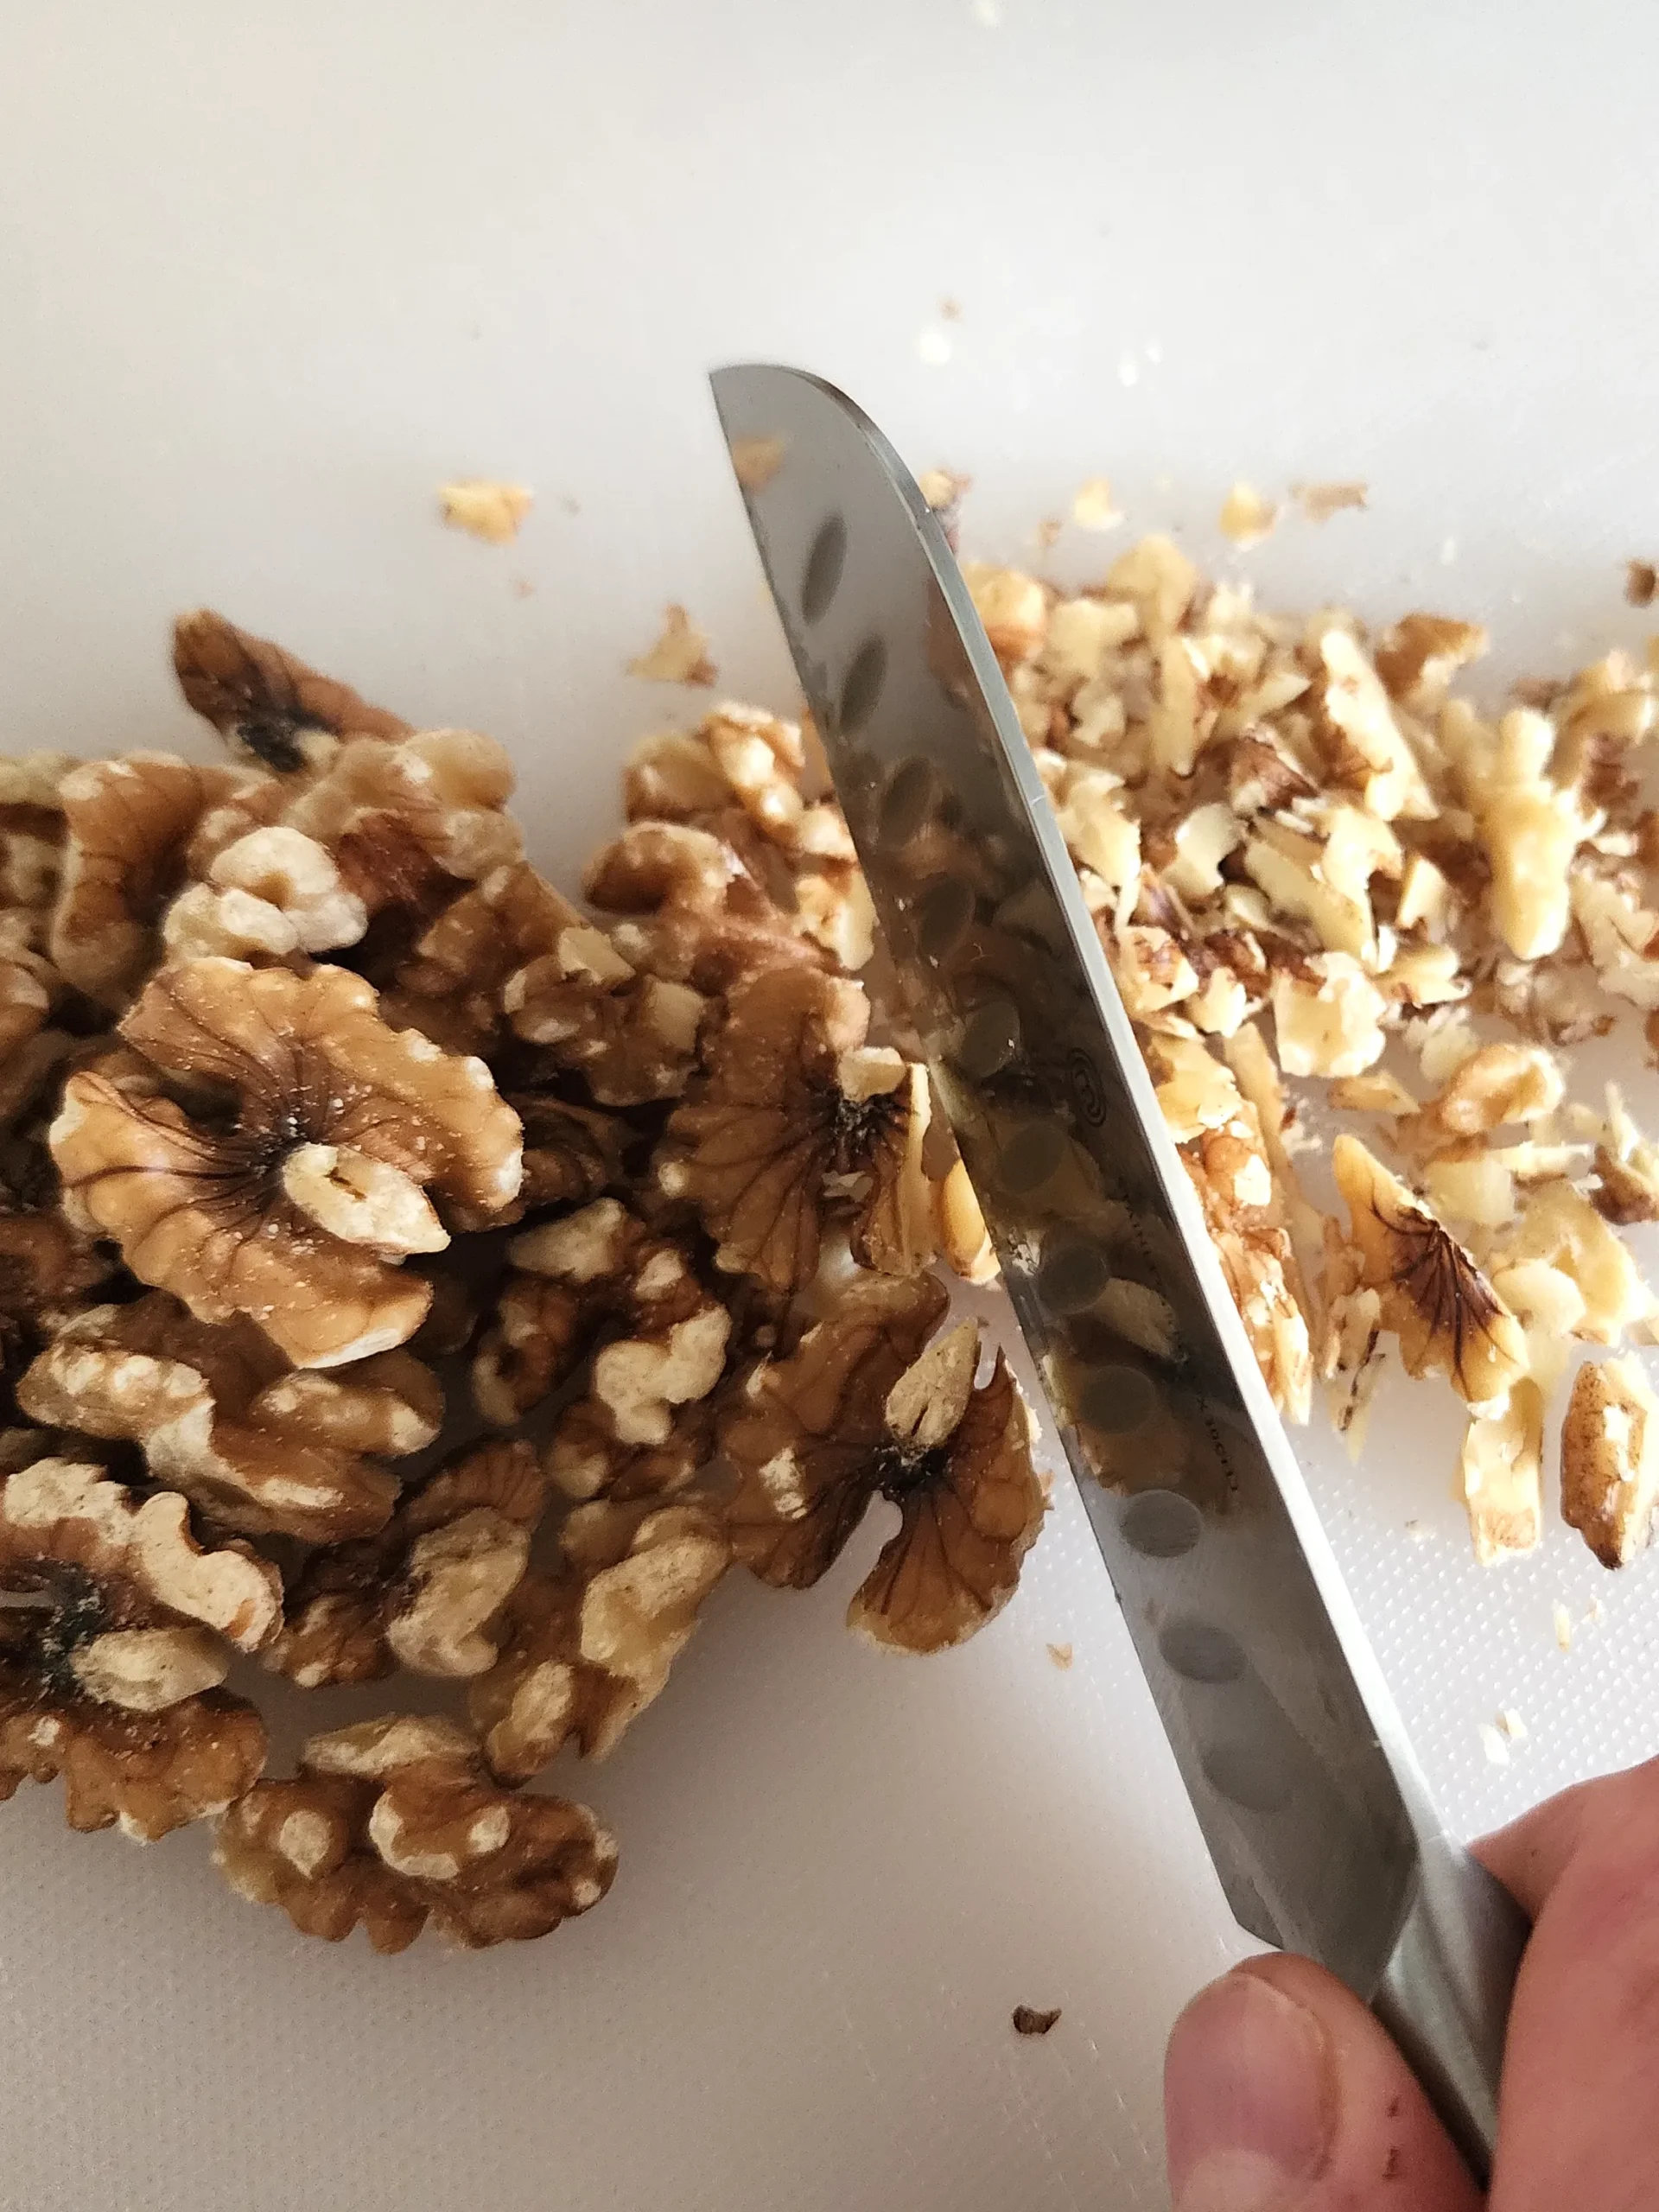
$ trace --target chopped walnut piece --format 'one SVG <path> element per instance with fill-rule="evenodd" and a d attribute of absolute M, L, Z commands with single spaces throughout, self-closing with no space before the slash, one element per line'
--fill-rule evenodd
<path fill-rule="evenodd" d="M 718 672 L 708 655 L 709 639 L 680 604 L 670 604 L 666 609 L 660 635 L 645 652 L 628 662 L 628 673 L 654 682 L 711 686 Z"/>
<path fill-rule="evenodd" d="M 334 749 L 327 741 L 353 734 L 394 740 L 409 734 L 409 725 L 390 713 L 365 702 L 349 687 L 321 675 L 273 643 L 241 630 L 214 612 L 204 609 L 180 617 L 174 628 L 173 664 L 187 704 L 214 726 L 226 741 L 244 748 L 266 768 L 285 774 L 318 765 Z"/>
<path fill-rule="evenodd" d="M 963 575 L 991 645 L 1006 664 L 1029 658 L 1042 645 L 1046 627 L 1049 595 L 1041 582 L 1012 569 L 995 568 L 983 563 L 969 562 L 963 565 Z"/>
<path fill-rule="evenodd" d="M 532 1570 L 510 1607 L 499 1665 L 474 1684 L 468 1703 L 492 1770 L 505 1781 L 522 1781 L 540 1770 L 569 1742 L 589 1757 L 606 1757 L 634 1718 L 663 1691 L 673 1662 L 691 1636 L 702 1603 L 731 1563 L 732 1552 L 719 1510 L 710 1501 L 686 1495 L 667 1503 L 601 1502 L 576 1508 L 561 1530 L 562 1564 L 551 1573 Z"/>
<path fill-rule="evenodd" d="M 1531 1192 L 1517 1221 L 1492 1255 L 1493 1268 L 1512 1267 L 1518 1262 L 1541 1261 L 1568 1278 L 1584 1300 L 1584 1312 L 1572 1332 L 1584 1340 L 1611 1345 L 1619 1344 L 1626 1330 L 1649 1316 L 1654 1302 L 1628 1248 L 1588 1199 L 1564 1179 L 1546 1180 Z"/>
<path fill-rule="evenodd" d="M 1564 1095 L 1563 1076 L 1554 1057 L 1540 1046 L 1497 1042 L 1481 1046 L 1459 1064 L 1435 1097 L 1421 1109 L 1421 1118 L 1401 1131 L 1405 1141 L 1437 1142 L 1483 1135 L 1509 1123 L 1537 1122 L 1555 1111 Z"/>
<path fill-rule="evenodd" d="M 1467 1403 L 1482 1407 L 1501 1399 L 1526 1372 L 1524 1332 L 1471 1257 L 1426 1205 L 1351 1135 L 1341 1135 L 1333 1144 L 1332 1163 L 1339 1192 L 1347 1203 L 1362 1283 L 1379 1294 L 1382 1325 L 1397 1335 L 1408 1373 L 1445 1372 Z"/>
<path fill-rule="evenodd" d="M 1581 1363 L 1575 1378 L 1561 1433 L 1562 1513 L 1604 1566 L 1612 1569 L 1626 1565 L 1650 1543 L 1659 1508 L 1659 1405 L 1637 1361 L 1626 1358 Z"/>
<path fill-rule="evenodd" d="M 1241 550 L 1262 542 L 1271 533 L 1279 518 L 1279 507 L 1242 480 L 1233 485 L 1221 509 L 1217 524 L 1222 531 Z"/>
<path fill-rule="evenodd" d="M 186 849 L 206 810 L 236 793 L 248 779 L 247 772 L 220 766 L 200 767 L 168 754 L 140 752 L 118 760 L 86 763 L 66 775 L 59 789 L 68 834 L 49 944 L 51 960 L 67 982 L 106 1007 L 124 1008 L 159 955 L 161 916 L 184 875 Z"/>
<path fill-rule="evenodd" d="M 1517 708 L 1503 715 L 1495 731 L 1487 730 L 1467 711 L 1454 721 L 1442 716 L 1442 737 L 1457 764 L 1491 870 L 1490 902 L 1493 925 L 1511 951 L 1521 960 L 1532 961 L 1559 950 L 1568 926 L 1572 856 L 1587 830 L 1576 791 L 1556 785 L 1548 773 L 1556 734 L 1547 715 Z"/>
<path fill-rule="evenodd" d="M 283 1535 L 324 1544 L 361 1536 L 381 1527 L 394 1507 L 397 1481 L 378 1461 L 420 1452 L 437 1439 L 443 1415 L 442 1393 L 432 1373 L 405 1351 L 386 1352 L 326 1373 L 290 1370 L 264 1334 L 244 1319 L 216 1325 L 202 1324 L 171 1298 L 154 1292 L 124 1306 L 98 1306 L 68 1322 L 34 1361 L 18 1385 L 19 1404 L 35 1420 L 140 1446 L 150 1476 L 199 1505 L 219 1526 L 255 1536 Z"/>
<path fill-rule="evenodd" d="M 1621 1225 L 1659 1219 L 1659 1149 L 1643 1136 L 1626 1110 L 1618 1087 L 1610 1084 L 1606 1092 L 1607 1110 L 1605 1122 L 1596 1122 L 1597 1141 L 1594 1160 L 1592 1202 L 1605 1219 Z"/>
<path fill-rule="evenodd" d="M 925 1276 L 905 1283 L 862 1281 L 846 1290 L 789 1358 L 759 1368 L 721 1427 L 721 1442 L 740 1478 L 729 1519 L 735 1556 L 765 1581 L 807 1587 L 826 1572 L 878 1494 L 899 1505 L 902 1522 L 852 1602 L 849 1621 L 879 1642 L 912 1651 L 936 1649 L 969 1637 L 1006 1602 L 1046 1506 L 1046 1492 L 1032 1465 L 1026 1412 L 1001 1357 L 988 1385 L 976 1390 L 978 1330 L 969 1322 L 921 1354 L 916 1351 L 944 1303 L 938 1285 Z"/>
<path fill-rule="evenodd" d="M 1325 671 L 1322 696 L 1325 714 L 1337 738 L 1334 763 L 1338 775 L 1358 785 L 1368 810 L 1382 819 L 1432 819 L 1438 810 L 1410 739 L 1373 665 L 1355 638 L 1346 630 L 1332 625 L 1319 636 L 1318 650 Z"/>
<path fill-rule="evenodd" d="M 1420 712 L 1439 705 L 1457 671 L 1482 657 L 1489 648 L 1489 635 L 1481 626 L 1415 611 L 1404 616 L 1385 634 L 1375 655 L 1377 672 L 1390 697 Z"/>
<path fill-rule="evenodd" d="M 214 1858 L 234 1891 L 251 1901 L 281 1905 L 301 1932 L 340 1941 L 361 1923 L 376 1950 L 404 1950 L 429 1921 L 447 1941 L 467 1949 L 539 1937 L 601 1901 L 614 1877 L 616 1846 L 587 1808 L 556 1798 L 530 1796 L 499 1787 L 490 1777 L 474 1738 L 452 1721 L 392 1714 L 309 1739 L 294 1780 L 260 1782 L 219 1824 Z"/>
<path fill-rule="evenodd" d="M 525 486 L 498 480 L 468 479 L 448 482 L 439 488 L 442 521 L 493 544 L 504 544 L 515 538 L 533 503 L 533 493 Z"/>
<path fill-rule="evenodd" d="M 1379 1023 L 1388 1003 L 1356 960 L 1345 953 L 1327 951 L 1310 957 L 1304 972 L 1282 972 L 1274 978 L 1272 999 L 1280 1064 L 1287 1075 L 1351 1077 L 1363 1072 L 1382 1057 L 1387 1040 Z"/>
<path fill-rule="evenodd" d="M 495 1664 L 504 1638 L 504 1614 L 528 1567 L 531 1542 L 545 1508 L 549 1488 L 531 1446 L 521 1441 L 465 1447 L 410 1496 L 379 1534 L 358 1542 L 333 1545 L 313 1553 L 289 1592 L 283 1629 L 262 1655 L 264 1664 L 306 1688 L 379 1678 L 400 1663 L 416 1674 L 444 1678 L 477 1676 Z"/>
<path fill-rule="evenodd" d="M 730 992 L 726 1020 L 709 1052 L 707 1072 L 669 1122 L 671 1148 L 658 1170 L 665 1192 L 690 1198 L 716 1245 L 718 1267 L 753 1275 L 773 1292 L 790 1294 L 810 1281 L 816 1268 L 824 1215 L 838 1199 L 851 1214 L 854 1250 L 861 1263 L 888 1274 L 912 1274 L 932 1256 L 932 1202 L 920 1156 L 929 1113 L 925 1077 L 893 1052 L 863 1050 L 870 1005 L 858 985 L 793 967 L 768 970 Z"/>
<path fill-rule="evenodd" d="M 248 1314 L 297 1365 L 334 1366 L 404 1342 L 419 1325 L 431 1298 L 429 1285 L 397 1269 L 414 1198 L 427 1186 L 455 1204 L 499 1215 L 517 1195 L 522 1173 L 520 1128 L 480 1060 L 447 1056 L 416 1033 L 394 1033 L 377 1016 L 374 990 L 345 969 L 326 967 L 306 977 L 210 957 L 163 969 L 123 1024 L 123 1033 L 149 1060 L 127 1074 L 94 1067 L 71 1075 L 50 1137 L 72 1220 L 115 1238 L 139 1279 L 172 1291 L 206 1322 Z M 332 1147 L 387 1170 L 394 1183 L 363 1170 L 357 1179 L 367 1212 L 347 1212 L 302 1176 L 297 1195 L 284 1166 L 302 1146 Z M 237 1103 L 234 1123 L 200 1090 L 205 1084 Z M 189 1101 L 168 1095 L 169 1078 Z"/>
<path fill-rule="evenodd" d="M 1092 531 L 1106 531 L 1120 525 L 1124 517 L 1115 502 L 1109 480 L 1103 476 L 1084 480 L 1075 494 L 1071 508 L 1072 519 L 1079 527 Z"/>
<path fill-rule="evenodd" d="M 1626 563 L 1625 597 L 1629 604 L 1639 607 L 1650 607 L 1659 591 L 1659 570 L 1649 562 L 1634 559 Z"/>
<path fill-rule="evenodd" d="M 963 1161 L 956 1160 L 935 1190 L 938 1247 L 948 1265 L 963 1281 L 982 1286 L 998 1278 L 1000 1266 L 976 1194 Z"/>
<path fill-rule="evenodd" d="M 1542 1538 L 1541 1469 L 1544 1398 L 1535 1382 L 1522 1379 L 1515 1385 L 1502 1408 L 1471 1415 L 1461 1449 L 1460 1472 L 1476 1557 L 1484 1567 L 1535 1549 Z"/>

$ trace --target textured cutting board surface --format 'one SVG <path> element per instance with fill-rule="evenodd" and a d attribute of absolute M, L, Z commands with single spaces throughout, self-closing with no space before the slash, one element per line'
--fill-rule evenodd
<path fill-rule="evenodd" d="M 676 599 L 710 632 L 724 689 L 787 707 L 794 696 L 702 379 L 721 359 L 793 359 L 846 385 L 914 463 L 971 473 L 967 546 L 1081 582 L 1122 543 L 1067 530 L 1040 554 L 1031 529 L 1103 473 L 1129 513 L 1287 606 L 1340 598 L 1376 620 L 1418 604 L 1489 621 L 1500 676 L 1644 634 L 1619 595 L 1625 558 L 1659 551 L 1652 389 L 1657 17 L 1611 6 L 1282 5 L 1263 12 L 1003 0 L 843 0 L 835 8 L 382 1 L 9 5 L 0 90 L 0 622 L 6 750 L 196 744 L 165 670 L 169 616 L 206 600 L 426 723 L 471 722 L 512 747 L 534 856 L 568 874 L 612 818 L 623 747 L 701 701 L 622 676 Z M 197 1836 L 148 1851 L 63 1831 L 56 1791 L 25 1789 L 0 1817 L 0 2207 L 207 2208 L 763 2207 L 828 2212 L 1159 2205 L 1161 2040 L 1185 1996 L 1239 1951 L 1076 1501 L 1065 1488 L 1016 1603 L 975 1645 L 927 1665 L 880 1657 L 839 1626 L 877 1532 L 811 1597 L 723 1587 L 665 1694 L 607 1766 L 572 1777 L 620 1834 L 623 1870 L 605 1907 L 547 1943 L 460 1960 L 424 1944 L 398 1962 L 305 1942 L 220 1889 Z M 1320 1504 L 1449 1821 L 1471 1834 L 1567 1781 L 1659 1748 L 1659 1559 L 1612 1579 L 1558 1524 L 1535 1560 L 1481 1576 L 1450 1490 L 1458 1426 L 1447 1400 L 1394 1390 L 1357 1470 L 1316 1429 L 1307 1455 Z M 1213 519 L 1235 476 L 1276 493 L 1295 479 L 1364 478 L 1371 506 L 1233 555 Z M 437 526 L 436 484 L 470 473 L 524 480 L 538 501 L 518 544 L 494 550 Z M 1529 1732 L 1495 1766 L 1481 1731 L 1507 1707 Z M 1064 2010 L 1046 2040 L 1011 2034 L 1019 2003 Z M 1580 1624 L 1570 1655 L 1555 1644 L 1557 1601 Z"/>

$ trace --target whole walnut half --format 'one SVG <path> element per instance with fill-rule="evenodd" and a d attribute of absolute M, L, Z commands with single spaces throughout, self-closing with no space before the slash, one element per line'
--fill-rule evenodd
<path fill-rule="evenodd" d="M 116 1241 L 139 1280 L 172 1292 L 202 1321 L 252 1319 L 296 1366 L 333 1367 L 404 1343 L 418 1327 L 431 1300 L 430 1285 L 398 1266 L 406 1255 L 443 1249 L 450 1238 L 427 1192 L 488 1219 L 512 1203 L 522 1179 L 521 1129 L 480 1060 L 445 1054 L 418 1033 L 393 1031 L 378 1017 L 373 988 L 345 969 L 322 967 L 306 976 L 213 957 L 183 962 L 158 974 L 121 1027 L 137 1057 L 72 1074 L 49 1137 L 72 1221 Z"/>
<path fill-rule="evenodd" d="M 163 1492 L 139 1501 L 97 1466 L 46 1456 L 0 1477 L 0 1590 L 27 1600 L 0 1610 L 0 1800 L 11 1796 L 20 1780 L 64 1775 L 68 1824 L 84 1831 L 118 1824 L 130 1835 L 150 1841 L 180 1824 L 220 1811 L 251 1785 L 264 1764 L 265 1730 L 251 1707 L 219 1693 L 232 1649 L 253 1650 L 275 1630 L 281 1614 L 277 1571 L 239 1544 L 206 1550 L 191 1534 L 185 1500 Z"/>
<path fill-rule="evenodd" d="M 315 1551 L 289 1591 L 284 1627 L 261 1655 L 264 1663 L 305 1688 L 382 1678 L 400 1664 L 417 1674 L 444 1679 L 480 1675 L 496 1662 L 503 1637 L 502 1614 L 526 1573 L 531 1541 L 545 1508 L 549 1485 L 530 1444 L 497 1441 L 462 1450 L 409 1497 L 378 1535 Z"/>
<path fill-rule="evenodd" d="M 334 750 L 327 740 L 364 734 L 391 741 L 408 734 L 410 726 L 393 715 L 365 702 L 352 688 L 319 673 L 276 645 L 240 629 L 213 611 L 202 608 L 178 618 L 174 631 L 174 667 L 187 703 L 226 738 L 270 769 L 287 776 L 306 769 Z"/>
<path fill-rule="evenodd" d="M 851 1214 L 854 1255 L 863 1264 L 895 1276 L 914 1274 L 932 1258 L 935 1232 L 931 1188 L 921 1163 L 930 1104 L 925 1073 L 891 1051 L 865 1048 L 870 1006 L 860 986 L 806 968 L 766 970 L 730 993 L 727 1020 L 709 1050 L 707 1072 L 672 1116 L 659 1175 L 664 1192 L 696 1204 L 722 1269 L 751 1274 L 773 1293 L 790 1294 L 810 1281 L 817 1268 L 824 1219 L 833 1208 Z"/>
<path fill-rule="evenodd" d="M 260 1782 L 228 1811 L 219 1825 L 214 1857 L 233 1890 L 248 1900 L 280 1905 L 301 1931 L 338 1942 L 363 1923 L 374 1948 L 385 1954 L 404 1950 L 430 1921 L 448 1941 L 467 1949 L 539 1937 L 601 1901 L 614 1878 L 616 1845 L 586 1808 L 557 1798 L 528 1795 L 499 1786 L 486 1770 L 474 1738 L 451 1720 L 392 1714 L 309 1739 L 294 1780 Z"/>
<path fill-rule="evenodd" d="M 831 1566 L 877 1496 L 899 1507 L 900 1525 L 852 1601 L 849 1622 L 885 1645 L 929 1652 L 966 1639 L 1006 1603 L 1046 1509 L 1046 1490 L 1032 1463 L 1029 1421 L 1012 1376 L 1000 1354 L 989 1382 L 977 1389 L 978 1328 L 967 1322 L 923 1352 L 945 1301 L 942 1287 L 926 1276 L 906 1283 L 867 1279 L 849 1289 L 787 1359 L 759 1367 L 721 1429 L 721 1441 L 739 1477 L 728 1519 L 735 1557 L 766 1582 L 807 1587 Z"/>
<path fill-rule="evenodd" d="M 444 1396 L 435 1376 L 407 1351 L 393 1351 L 325 1372 L 292 1369 L 264 1333 L 244 1318 L 217 1325 L 200 1322 L 175 1300 L 157 1291 L 124 1305 L 92 1307 L 60 1327 L 18 1383 L 19 1404 L 35 1421 L 141 1446 L 151 1478 L 181 1493 L 227 1529 L 251 1536 L 284 1535 L 327 1545 L 371 1534 L 385 1523 L 396 1502 L 398 1483 L 383 1461 L 424 1450 L 436 1440 L 442 1424 Z"/>
<path fill-rule="evenodd" d="M 576 1508 L 561 1530 L 557 1567 L 530 1570 L 506 1607 L 499 1662 L 474 1683 L 468 1701 L 491 1770 L 505 1781 L 523 1781 L 537 1772 L 571 1742 L 586 1756 L 601 1758 L 613 1749 L 632 1719 L 662 1692 L 672 1663 L 694 1630 L 701 1605 L 731 1564 L 732 1550 L 719 1500 L 686 1493 L 669 1501 L 601 1502 Z"/>

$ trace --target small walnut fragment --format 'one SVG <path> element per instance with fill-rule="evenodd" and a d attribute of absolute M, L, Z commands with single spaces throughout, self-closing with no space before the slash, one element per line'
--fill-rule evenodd
<path fill-rule="evenodd" d="M 1219 512 L 1218 525 L 1224 535 L 1240 550 L 1246 550 L 1265 539 L 1274 530 L 1279 517 L 1279 506 L 1243 481 L 1233 485 Z"/>
<path fill-rule="evenodd" d="M 870 1004 L 857 985 L 801 968 L 769 970 L 729 993 L 726 1021 L 709 1053 L 707 1071 L 669 1122 L 671 1147 L 658 1170 L 664 1192 L 696 1204 L 723 1271 L 752 1274 L 772 1292 L 791 1294 L 810 1281 L 816 1268 L 823 1224 L 832 1209 L 849 1217 L 855 1256 L 883 1274 L 908 1274 L 926 1265 L 933 1251 L 933 1198 L 921 1160 L 930 1107 L 925 1074 L 893 1051 L 865 1048 Z"/>
<path fill-rule="evenodd" d="M 721 1442 L 740 1478 L 729 1518 L 735 1555 L 765 1581 L 807 1587 L 830 1566 L 878 1494 L 899 1507 L 900 1524 L 850 1605 L 848 1621 L 880 1643 L 912 1651 L 934 1650 L 969 1637 L 1005 1604 L 1046 1509 L 1046 1492 L 1032 1464 L 1027 1414 L 1000 1354 L 990 1382 L 976 1389 L 979 1332 L 969 1322 L 904 1363 L 940 1310 L 937 1285 L 924 1277 L 909 1283 L 854 1285 L 788 1359 L 759 1368 L 721 1428 Z"/>
<path fill-rule="evenodd" d="M 1574 1381 L 1561 1433 L 1562 1510 L 1568 1524 L 1578 1529 L 1596 1557 L 1609 1569 L 1625 1566 L 1650 1543 L 1659 1508 L 1659 1405 L 1637 1362 L 1626 1358 L 1581 1363 Z"/>
<path fill-rule="evenodd" d="M 1023 2037 L 1041 2037 L 1048 2034 L 1062 2017 L 1061 2007 L 1040 2010 L 1023 2005 L 1014 2007 L 1012 2016 L 1012 2024 L 1016 2033 Z"/>
<path fill-rule="evenodd" d="M 505 1781 L 522 1781 L 539 1771 L 569 1743 L 588 1757 L 604 1758 L 639 1713 L 659 1694 L 696 1625 L 701 1605 L 731 1564 L 732 1549 L 720 1500 L 688 1492 L 670 1501 L 599 1502 L 577 1507 L 561 1529 L 558 1563 L 550 1570 L 532 1568 L 508 1607 L 500 1662 L 473 1685 L 468 1704 L 492 1771 Z"/>
<path fill-rule="evenodd" d="M 260 1782 L 219 1823 L 214 1857 L 233 1891 L 251 1901 L 281 1905 L 300 1931 L 338 1942 L 361 1923 L 376 1950 L 391 1954 L 405 1948 L 429 1921 L 447 1941 L 466 1949 L 540 1937 L 601 1901 L 614 1877 L 615 1844 L 586 1807 L 502 1789 L 487 1773 L 474 1740 L 452 1720 L 391 1715 L 308 1740 L 294 1780 Z"/>
<path fill-rule="evenodd" d="M 1624 595 L 1628 603 L 1638 608 L 1650 607 L 1659 591 L 1659 570 L 1652 563 L 1643 560 L 1633 559 L 1626 563 Z"/>
<path fill-rule="evenodd" d="M 1295 484 L 1291 490 L 1306 519 L 1321 524 L 1345 509 L 1364 509 L 1368 503 L 1369 486 L 1363 481 L 1338 480 Z"/>
<path fill-rule="evenodd" d="M 648 681 L 709 687 L 715 682 L 718 671 L 708 654 L 709 638 L 692 620 L 683 606 L 671 602 L 665 610 L 662 629 L 655 642 L 643 653 L 628 662 L 628 673 Z"/>
<path fill-rule="evenodd" d="M 1542 1459 L 1544 1398 L 1536 1382 L 1525 1378 L 1513 1385 L 1506 1403 L 1497 1410 L 1472 1414 L 1462 1446 L 1460 1472 L 1476 1557 L 1483 1567 L 1536 1549 L 1542 1535 Z"/>
<path fill-rule="evenodd" d="M 505 544 L 514 539 L 533 504 L 533 494 L 526 486 L 498 480 L 475 478 L 452 481 L 441 486 L 439 495 L 442 521 L 492 544 Z"/>
<path fill-rule="evenodd" d="M 1408 1373 L 1444 1372 L 1471 1406 L 1484 1406 L 1502 1399 L 1527 1370 L 1524 1331 L 1472 1258 L 1423 1203 L 1351 1135 L 1336 1139 L 1332 1158 L 1338 1189 L 1348 1205 L 1362 1285 L 1379 1295 L 1381 1325 L 1396 1334 Z"/>
<path fill-rule="evenodd" d="M 480 1060 L 446 1055 L 417 1033 L 392 1032 L 378 1016 L 373 989 L 345 969 L 324 967 L 307 976 L 207 957 L 163 969 L 123 1024 L 123 1034 L 145 1059 L 92 1067 L 70 1076 L 50 1140 L 73 1221 L 116 1240 L 139 1279 L 175 1293 L 200 1321 L 251 1318 L 296 1365 L 334 1366 L 404 1342 L 430 1305 L 430 1285 L 399 1268 L 406 1254 L 441 1248 L 448 1240 L 426 1191 L 485 1215 L 500 1214 L 517 1195 L 522 1173 L 521 1131 Z"/>
<path fill-rule="evenodd" d="M 266 768 L 287 776 L 317 764 L 334 749 L 327 741 L 353 734 L 393 741 L 409 734 L 410 726 L 397 716 L 364 701 L 352 688 L 319 673 L 276 644 L 238 628 L 213 610 L 201 609 L 178 618 L 174 632 L 172 660 L 186 702 L 232 745 L 239 747 Z"/>

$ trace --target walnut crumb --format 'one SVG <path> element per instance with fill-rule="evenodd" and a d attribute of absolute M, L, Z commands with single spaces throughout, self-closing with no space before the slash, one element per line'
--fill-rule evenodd
<path fill-rule="evenodd" d="M 654 643 L 643 653 L 628 663 L 628 673 L 649 681 L 709 687 L 715 682 L 718 671 L 708 654 L 708 637 L 691 619 L 684 607 L 676 603 L 667 607 L 661 632 Z"/>
<path fill-rule="evenodd" d="M 1012 2024 L 1016 2033 L 1023 2037 L 1041 2037 L 1048 2034 L 1062 2017 L 1061 2008 L 1041 2010 L 1022 2005 L 1014 2008 L 1012 2016 Z"/>
<path fill-rule="evenodd" d="M 443 521 L 493 544 L 505 544 L 515 538 L 533 503 L 533 493 L 521 485 L 489 479 L 467 479 L 448 482 L 439 488 L 441 508 Z"/>

